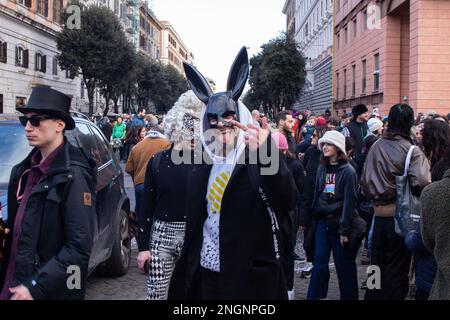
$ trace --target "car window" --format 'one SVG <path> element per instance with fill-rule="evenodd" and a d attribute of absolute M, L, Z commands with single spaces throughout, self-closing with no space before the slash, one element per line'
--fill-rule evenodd
<path fill-rule="evenodd" d="M 75 147 L 80 148 L 81 146 L 79 142 L 77 141 L 76 136 L 80 134 L 80 131 L 78 127 L 77 126 L 74 130 L 70 130 L 65 132 L 65 135 L 69 143 L 71 144 Z"/>
<path fill-rule="evenodd" d="M 0 184 L 4 185 L 8 184 L 12 167 L 24 160 L 32 149 L 29 145 L 25 136 L 25 132 L 23 127 L 17 123 L 5 124 L 0 125 Z"/>
<path fill-rule="evenodd" d="M 97 148 L 102 151 L 101 152 L 101 157 L 103 161 L 103 163 L 105 163 L 111 160 L 112 158 L 110 153 L 109 152 L 108 143 L 104 137 L 101 133 L 96 127 L 92 126 L 90 126 L 90 127 L 94 134 L 96 138 L 95 141 L 96 139 Z"/>
<path fill-rule="evenodd" d="M 105 162 L 102 156 L 102 150 L 99 148 L 98 143 L 95 137 L 89 129 L 87 124 L 82 123 L 76 123 L 75 134 L 77 140 L 80 146 L 87 152 L 88 152 L 95 161 L 98 167 L 102 166 Z"/>

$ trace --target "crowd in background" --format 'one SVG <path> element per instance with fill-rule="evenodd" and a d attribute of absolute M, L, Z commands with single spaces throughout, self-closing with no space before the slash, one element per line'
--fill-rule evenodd
<path fill-rule="evenodd" d="M 285 157 L 293 176 L 300 196 L 291 239 L 285 262 L 289 295 L 293 297 L 294 260 L 304 260 L 301 277 L 311 279 L 306 299 L 325 299 L 328 291 L 330 253 L 333 254 L 342 299 L 358 299 L 358 288 L 368 289 L 365 278 L 358 284 L 356 261 L 359 252 L 362 265 L 380 265 L 382 272 L 382 290 L 367 290 L 366 299 L 404 299 L 411 290 L 411 279 L 414 278 L 415 299 L 428 299 L 438 270 L 436 258 L 430 248 L 436 245 L 422 238 L 423 233 L 420 227 L 402 238 L 395 231 L 395 175 L 402 175 L 410 145 L 418 148 L 412 152 L 408 173 L 412 178 L 412 187 L 418 196 L 429 183 L 442 180 L 449 167 L 450 125 L 450 115 L 439 115 L 431 111 L 427 114 L 419 113 L 415 118 L 412 108 L 405 104 L 394 105 L 388 115 L 382 115 L 376 107 L 371 111 L 363 104 L 352 107 L 352 113 L 333 114 L 328 109 L 322 114 L 315 114 L 309 111 L 282 110 L 269 122 L 272 139 Z M 137 203 L 136 212 L 146 210 L 139 207 L 145 194 L 145 177 L 150 175 L 146 169 L 150 159 L 160 151 L 174 149 L 163 127 L 164 117 L 146 113 L 145 108 L 139 108 L 136 115 L 123 114 L 112 120 L 106 116 L 93 119 L 108 139 L 122 162 L 127 163 L 126 170 L 134 179 Z M 149 299 L 167 298 L 168 278 L 166 285 L 149 283 Z M 253 109 L 251 116 L 254 124 L 261 128 L 265 114 Z M 138 262 L 143 269 L 148 256 L 140 256 Z M 296 248 L 299 238 L 304 250 Z M 435 298 L 443 293 L 434 291 Z"/>

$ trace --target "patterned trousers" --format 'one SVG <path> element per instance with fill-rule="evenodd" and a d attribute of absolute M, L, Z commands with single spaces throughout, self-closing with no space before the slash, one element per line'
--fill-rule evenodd
<path fill-rule="evenodd" d="M 148 288 L 147 300 L 167 300 L 170 281 L 173 272 L 177 261 L 180 257 L 181 251 L 183 247 L 186 224 L 185 222 L 167 222 L 155 220 L 153 224 L 151 242 L 150 240 L 151 261 L 150 261 L 148 278 L 147 282 Z"/>

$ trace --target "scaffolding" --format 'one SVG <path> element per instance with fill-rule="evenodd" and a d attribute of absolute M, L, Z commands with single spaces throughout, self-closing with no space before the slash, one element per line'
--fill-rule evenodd
<path fill-rule="evenodd" d="M 132 45 L 136 47 L 137 45 L 138 28 L 139 18 L 139 0 L 128 0 L 126 1 L 127 5 L 127 15 L 128 21 L 126 29 L 126 31 L 130 34 L 129 38 Z"/>

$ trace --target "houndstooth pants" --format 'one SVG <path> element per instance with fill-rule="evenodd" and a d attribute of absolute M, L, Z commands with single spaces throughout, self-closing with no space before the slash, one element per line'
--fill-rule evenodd
<path fill-rule="evenodd" d="M 152 229 L 152 235 L 150 243 L 151 258 L 147 283 L 148 289 L 147 300 L 167 300 L 170 281 L 173 272 L 177 261 L 180 257 L 181 251 L 184 243 L 184 239 L 186 224 L 185 222 L 166 222 L 158 220 L 155 220 Z"/>

